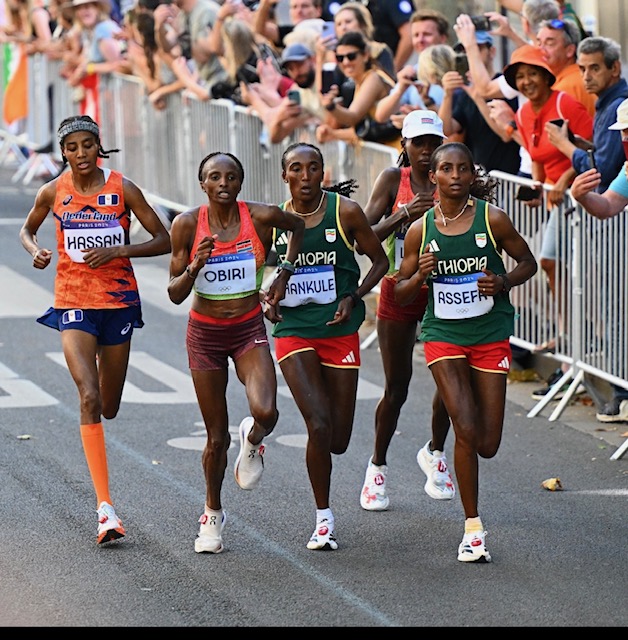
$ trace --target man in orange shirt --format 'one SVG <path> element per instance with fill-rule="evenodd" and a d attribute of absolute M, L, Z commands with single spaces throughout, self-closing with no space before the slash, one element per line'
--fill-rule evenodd
<path fill-rule="evenodd" d="M 596 96 L 586 90 L 581 72 L 576 61 L 577 53 L 577 47 L 580 41 L 580 32 L 577 24 L 570 20 L 553 19 L 542 22 L 537 35 L 538 46 L 542 51 L 547 62 L 556 78 L 553 89 L 566 92 L 584 104 L 590 115 L 594 118 Z"/>

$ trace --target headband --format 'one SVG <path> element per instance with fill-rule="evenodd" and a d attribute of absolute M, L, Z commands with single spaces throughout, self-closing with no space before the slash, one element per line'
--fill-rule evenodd
<path fill-rule="evenodd" d="M 57 132 L 59 144 L 62 145 L 64 140 L 69 134 L 81 131 L 87 131 L 95 135 L 99 139 L 100 135 L 98 126 L 95 122 L 86 120 L 73 120 L 62 125 Z"/>

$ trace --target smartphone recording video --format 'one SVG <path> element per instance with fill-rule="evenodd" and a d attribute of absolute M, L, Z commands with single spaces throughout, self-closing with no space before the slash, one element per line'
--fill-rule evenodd
<path fill-rule="evenodd" d="M 301 102 L 300 97 L 300 93 L 299 91 L 295 89 L 291 89 L 286 94 L 290 101 L 295 103 L 299 106 Z"/>
<path fill-rule="evenodd" d="M 518 190 L 516 197 L 517 200 L 526 202 L 539 199 L 541 196 L 541 190 L 536 188 L 531 187 L 526 185 L 521 185 Z"/>
<path fill-rule="evenodd" d="M 325 39 L 329 38 L 329 42 L 326 44 L 326 48 L 331 50 L 335 49 L 336 44 L 337 40 L 335 29 L 335 23 L 332 21 L 326 21 L 323 25 L 321 33 L 321 38 Z"/>
<path fill-rule="evenodd" d="M 456 54 L 455 61 L 455 69 L 462 77 L 465 84 L 469 84 L 468 80 L 467 75 L 469 71 L 469 65 L 467 55 L 463 53 L 458 53 L 460 54 Z"/>
<path fill-rule="evenodd" d="M 559 119 L 553 119 L 548 122 L 552 123 L 560 128 L 562 127 L 564 123 L 563 119 L 557 118 Z M 569 141 L 575 144 L 575 138 L 573 133 L 568 129 L 568 137 Z"/>

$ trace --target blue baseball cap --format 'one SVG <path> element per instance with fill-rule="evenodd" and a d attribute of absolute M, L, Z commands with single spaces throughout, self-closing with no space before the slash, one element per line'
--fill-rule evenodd
<path fill-rule="evenodd" d="M 281 62 L 282 66 L 289 62 L 301 62 L 314 55 L 310 49 L 301 43 L 295 43 L 286 47 L 283 52 L 281 58 Z"/>
<path fill-rule="evenodd" d="M 494 42 L 492 35 L 487 31 L 476 31 L 476 41 L 478 45 L 487 44 L 490 46 L 493 46 Z M 457 53 L 464 52 L 464 47 L 460 41 L 457 41 L 453 48 Z"/>

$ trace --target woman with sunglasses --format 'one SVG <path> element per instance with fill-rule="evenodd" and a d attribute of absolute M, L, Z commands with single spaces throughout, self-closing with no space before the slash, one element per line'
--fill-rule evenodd
<path fill-rule="evenodd" d="M 321 143 L 336 139 L 356 143 L 360 140 L 356 129 L 364 122 L 375 123 L 374 115 L 378 101 L 387 96 L 395 84 L 395 80 L 384 71 L 372 65 L 367 41 L 361 33 L 353 31 L 344 34 L 338 41 L 336 48 L 336 59 L 342 72 L 356 86 L 350 104 L 344 106 L 339 103 L 340 87 L 333 85 L 328 93 L 324 94 L 322 101 L 325 107 L 330 113 L 332 122 L 319 125 L 316 132 L 317 140 Z M 378 141 L 400 149 L 400 130 L 393 130 L 390 139 Z"/>
<path fill-rule="evenodd" d="M 371 14 L 367 7 L 358 0 L 352 0 L 343 3 L 333 16 L 335 36 L 336 41 L 341 38 L 349 31 L 361 32 L 368 44 L 369 51 L 373 65 L 384 70 L 393 79 L 396 75 L 394 61 L 394 54 L 386 43 L 374 41 L 374 27 Z M 330 50 L 330 44 L 322 38 L 316 43 L 317 61 L 335 63 L 335 43 L 334 50 Z M 334 79 L 339 84 L 346 79 L 337 65 L 333 72 Z"/>
<path fill-rule="evenodd" d="M 403 242 L 409 226 L 435 204 L 436 190 L 429 177 L 430 156 L 445 140 L 442 121 L 433 110 L 414 110 L 404 117 L 402 131 L 402 151 L 397 166 L 384 169 L 377 178 L 365 208 L 365 214 L 377 236 L 384 244 L 389 260 L 389 271 L 381 281 L 377 312 L 377 334 L 385 377 L 385 389 L 375 411 L 375 437 L 373 453 L 368 463 L 360 498 L 361 508 L 371 511 L 387 510 L 389 503 L 386 486 L 387 472 L 387 453 L 398 422 L 401 410 L 407 398 L 412 373 L 418 323 L 422 320 L 427 302 L 427 286 L 423 287 L 414 301 L 403 307 L 395 302 L 394 295 L 396 277 L 403 255 Z M 434 499 L 449 500 L 455 496 L 455 488 L 447 466 L 444 445 L 449 428 L 449 418 L 437 392 L 433 404 L 432 430 L 433 438 L 418 452 L 417 461 L 427 478 L 424 489 Z"/>

